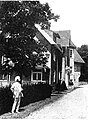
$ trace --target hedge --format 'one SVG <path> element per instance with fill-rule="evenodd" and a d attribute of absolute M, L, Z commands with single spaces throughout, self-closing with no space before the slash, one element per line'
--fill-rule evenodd
<path fill-rule="evenodd" d="M 56 86 L 55 90 L 59 92 L 62 91 L 67 90 L 66 84 L 64 80 L 61 84 L 61 81 L 57 84 L 56 84 L 55 88 Z"/>
<path fill-rule="evenodd" d="M 28 85 L 23 85 L 23 92 L 24 96 L 21 101 L 21 106 L 24 106 L 37 101 L 42 100 L 51 96 L 52 91 L 52 87 L 50 85 L 46 84 L 39 83 L 41 84 L 34 84 L 30 85 L 26 84 Z M 5 88 L 0 88 L 0 114 L 2 114 L 6 112 L 10 112 L 12 107 L 13 101 L 13 95 L 10 89 L 10 86 Z"/>

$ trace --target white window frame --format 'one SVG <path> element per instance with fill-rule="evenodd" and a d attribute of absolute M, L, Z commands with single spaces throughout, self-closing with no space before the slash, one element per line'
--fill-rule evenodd
<path fill-rule="evenodd" d="M 32 71 L 31 81 L 36 82 L 42 82 L 42 76 L 42 72 L 36 72 Z M 38 77 L 38 73 L 40 73 L 41 75 L 41 79 L 40 80 L 36 79 L 35 81 L 33 78 L 33 74 L 36 73 L 37 73 L 37 79 Z"/>

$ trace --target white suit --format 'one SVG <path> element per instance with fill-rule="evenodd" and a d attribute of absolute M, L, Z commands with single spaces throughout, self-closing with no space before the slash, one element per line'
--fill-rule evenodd
<path fill-rule="evenodd" d="M 23 98 L 23 95 L 22 90 L 23 90 L 20 83 L 18 81 L 17 83 L 17 79 L 16 82 L 12 84 L 11 89 L 12 93 L 13 91 L 14 102 L 12 108 L 12 113 L 14 113 L 15 109 L 17 113 L 18 112 L 20 104 L 21 98 L 22 96 Z"/>

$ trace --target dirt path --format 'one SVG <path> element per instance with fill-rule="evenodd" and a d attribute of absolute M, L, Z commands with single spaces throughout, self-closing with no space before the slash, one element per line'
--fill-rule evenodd
<path fill-rule="evenodd" d="M 88 119 L 88 85 L 81 85 L 83 86 L 79 86 L 81 87 L 75 90 L 70 93 L 66 94 L 63 98 L 53 103 L 48 105 L 49 106 L 46 106 L 42 109 L 38 111 L 36 111 L 28 116 L 27 119 L 46 119 L 44 120 L 48 119 L 52 120 L 50 119 Z"/>

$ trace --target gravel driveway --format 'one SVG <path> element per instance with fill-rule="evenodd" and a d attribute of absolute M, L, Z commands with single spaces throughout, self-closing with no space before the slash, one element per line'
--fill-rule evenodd
<path fill-rule="evenodd" d="M 34 112 L 35 113 L 31 113 L 27 118 L 28 119 L 46 119 L 44 120 L 48 119 L 52 120 L 50 119 L 88 119 L 88 85 L 82 85 L 77 89 L 75 90 L 70 93 L 67 94 L 63 97 L 57 101 L 46 106 L 44 108 Z"/>

